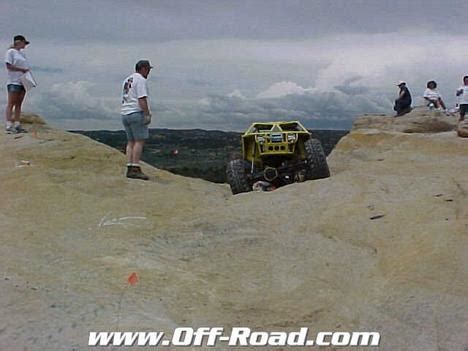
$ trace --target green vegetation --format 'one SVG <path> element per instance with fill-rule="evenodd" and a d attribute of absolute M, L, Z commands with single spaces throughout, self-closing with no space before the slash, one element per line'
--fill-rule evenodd
<path fill-rule="evenodd" d="M 225 167 L 230 160 L 241 157 L 241 133 L 235 132 L 210 131 L 197 129 L 187 130 L 151 129 L 149 139 L 146 143 L 142 159 L 153 166 L 186 176 L 200 178 L 214 182 L 225 183 Z M 87 136 L 93 139 L 125 152 L 126 138 L 124 131 L 73 131 Z M 313 130 L 313 136 L 321 141 L 325 152 L 328 155 L 339 140 L 348 133 L 347 131 L 325 130 Z"/>

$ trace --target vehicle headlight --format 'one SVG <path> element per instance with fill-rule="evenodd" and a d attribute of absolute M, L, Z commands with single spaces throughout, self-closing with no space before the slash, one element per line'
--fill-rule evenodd
<path fill-rule="evenodd" d="M 297 137 L 297 134 L 288 134 L 287 139 L 290 142 L 292 142 L 296 141 Z"/>
<path fill-rule="evenodd" d="M 260 136 L 257 136 L 256 139 L 256 141 L 260 143 L 264 143 L 265 141 L 264 137 Z"/>

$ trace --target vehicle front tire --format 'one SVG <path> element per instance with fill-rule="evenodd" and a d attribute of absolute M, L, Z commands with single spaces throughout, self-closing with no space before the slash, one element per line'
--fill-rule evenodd
<path fill-rule="evenodd" d="M 306 179 L 309 180 L 326 178 L 330 177 L 330 173 L 325 154 L 323 150 L 322 146 L 319 140 L 311 138 L 305 142 L 305 148 L 307 156 L 307 162 Z"/>
<path fill-rule="evenodd" d="M 248 192 L 252 191 L 252 187 L 249 182 L 247 176 L 250 165 L 248 162 L 242 159 L 237 159 L 229 162 L 226 169 L 226 177 L 229 184 L 234 195 L 240 193 Z"/>

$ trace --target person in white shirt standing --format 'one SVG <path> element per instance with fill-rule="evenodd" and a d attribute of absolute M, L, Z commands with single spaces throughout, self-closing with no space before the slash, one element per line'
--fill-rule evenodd
<path fill-rule="evenodd" d="M 460 114 L 459 121 L 463 121 L 465 117 L 465 115 L 468 110 L 468 76 L 464 76 L 463 79 L 463 85 L 457 90 L 456 95 L 459 99 L 459 112 Z"/>
<path fill-rule="evenodd" d="M 438 90 L 437 89 L 437 84 L 436 82 L 432 80 L 427 83 L 427 87 L 425 91 L 423 96 L 424 98 L 427 102 L 429 109 L 434 108 L 438 110 L 441 108 L 446 111 L 446 107 L 444 102 Z"/>
<path fill-rule="evenodd" d="M 23 35 L 15 35 L 13 44 L 6 53 L 5 60 L 8 76 L 7 84 L 8 100 L 5 114 L 6 118 L 6 132 L 10 134 L 21 133 L 27 132 L 20 124 L 21 107 L 25 97 L 26 91 L 21 81 L 22 75 L 29 71 L 29 65 L 23 50 L 29 43 Z M 14 110 L 14 117 L 13 114 L 13 108 Z"/>
<path fill-rule="evenodd" d="M 150 178 L 142 172 L 139 164 L 145 140 L 149 137 L 149 131 L 148 127 L 151 122 L 151 114 L 149 108 L 148 97 L 147 78 L 152 68 L 148 60 L 140 60 L 136 64 L 134 73 L 125 79 L 122 86 L 122 101 L 121 110 L 122 120 L 127 136 L 127 143 L 126 152 L 128 163 L 126 177 L 136 179 L 147 180 Z"/>

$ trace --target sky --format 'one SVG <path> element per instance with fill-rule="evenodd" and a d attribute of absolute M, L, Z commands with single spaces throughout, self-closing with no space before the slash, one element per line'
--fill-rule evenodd
<path fill-rule="evenodd" d="M 140 59 L 148 59 L 156 67 L 148 77 L 149 97 L 153 118 L 152 127 L 244 130 L 254 121 L 285 120 L 298 119 L 311 129 L 349 129 L 355 117 L 368 113 L 392 113 L 393 102 L 399 92 L 395 83 L 402 79 L 407 82 L 416 104 L 420 104 L 427 80 L 435 80 L 449 108 L 455 104 L 455 90 L 460 86 L 463 75 L 468 74 L 468 33 L 464 18 L 468 12 L 468 1 L 397 0 L 387 1 L 363 0 L 141 0 L 0 0 L 0 47 L 6 52 L 15 34 L 23 34 L 31 43 L 25 51 L 39 86 L 28 93 L 24 105 L 24 111 L 41 114 L 52 126 L 67 129 L 122 129 L 120 117 L 121 82 L 133 72 L 135 63 Z M 6 82 L 6 69 L 0 71 L 1 82 Z M 5 106 L 6 94 L 0 94 L 0 105 Z"/>

